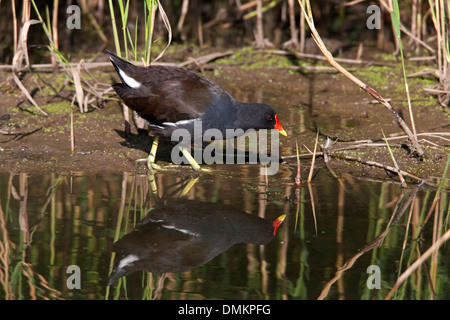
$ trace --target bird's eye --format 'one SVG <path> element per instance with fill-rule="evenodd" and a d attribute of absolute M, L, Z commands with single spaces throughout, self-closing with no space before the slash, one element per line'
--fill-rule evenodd
<path fill-rule="evenodd" d="M 267 118 L 268 121 L 272 121 L 273 119 L 274 118 L 270 115 L 268 115 Z"/>

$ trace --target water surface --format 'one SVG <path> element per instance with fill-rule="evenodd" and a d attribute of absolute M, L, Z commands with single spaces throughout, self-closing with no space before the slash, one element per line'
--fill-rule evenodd
<path fill-rule="evenodd" d="M 203 174 L 195 182 L 189 179 L 190 174 L 160 173 L 153 177 L 131 173 L 86 173 L 29 175 L 24 173 L 0 175 L 1 281 L 1 299 L 149 299 L 174 300 L 197 299 L 384 299 L 401 273 L 417 259 L 448 227 L 448 196 L 443 192 L 436 206 L 431 207 L 436 191 L 415 186 L 401 189 L 396 183 L 365 181 L 345 174 L 338 180 L 324 168 L 318 168 L 311 184 L 303 183 L 298 188 L 294 182 L 296 167 L 282 165 L 278 174 L 271 176 L 260 175 L 259 165 L 223 165 L 209 174 Z M 400 299 L 450 299 L 449 273 L 450 269 L 449 248 L 445 245 L 410 276 L 393 297 Z M 114 285 L 108 286 L 108 279 L 116 271 L 120 255 L 113 243 L 128 238 L 132 239 L 121 248 L 144 247 L 153 252 L 145 266 L 139 265 L 124 277 L 118 276 Z M 284 213 L 287 217 L 274 236 L 271 232 L 271 222 Z M 73 278 L 77 274 L 69 266 L 78 267 L 80 278 Z M 135 233 L 138 224 L 145 233 Z M 194 183 L 189 190 L 184 189 L 190 181 Z M 379 271 L 379 278 L 373 278 L 374 270 Z M 306 178 L 306 167 L 302 175 Z"/>

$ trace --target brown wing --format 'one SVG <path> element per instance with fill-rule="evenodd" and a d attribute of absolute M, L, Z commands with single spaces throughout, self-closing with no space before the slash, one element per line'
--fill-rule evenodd
<path fill-rule="evenodd" d="M 226 93 L 223 89 L 208 79 L 195 73 L 179 68 L 155 66 L 156 67 L 140 68 L 138 72 L 133 75 L 134 79 L 142 83 L 141 87 L 132 89 L 125 85 L 121 84 L 116 84 L 113 86 L 117 93 L 128 107 L 136 111 L 140 116 L 154 124 L 159 125 L 165 122 L 174 122 L 185 120 L 200 118 L 205 112 L 208 107 L 219 101 Z"/>

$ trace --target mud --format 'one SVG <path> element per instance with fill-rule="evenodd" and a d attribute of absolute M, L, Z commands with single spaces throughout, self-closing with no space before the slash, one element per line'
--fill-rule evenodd
<path fill-rule="evenodd" d="M 25 172 L 36 173 L 49 172 L 66 173 L 82 171 L 122 172 L 129 171 L 146 171 L 145 163 L 137 163 L 135 159 L 146 158 L 153 139 L 146 134 L 138 133 L 133 123 L 131 133 L 126 135 L 120 102 L 114 100 L 102 101 L 97 108 L 92 108 L 86 113 L 80 113 L 77 106 L 69 107 L 72 87 L 63 85 L 64 77 L 46 72 L 23 73 L 22 79 L 38 103 L 50 115 L 45 117 L 29 103 L 9 78 L 10 74 L 4 71 L 0 76 L 2 87 L 0 93 L 0 172 Z M 292 156 L 296 154 L 296 142 L 301 155 L 314 149 L 316 136 L 319 131 L 319 144 L 324 145 L 328 136 L 338 141 L 332 148 L 341 148 L 352 141 L 383 138 L 383 133 L 388 137 L 404 135 L 389 111 L 344 77 L 334 72 L 311 72 L 277 64 L 281 58 L 262 55 L 258 62 L 265 61 L 265 66 L 228 62 L 221 64 L 219 60 L 204 70 L 204 74 L 230 92 L 236 99 L 246 102 L 263 102 L 271 105 L 277 110 L 281 122 L 288 133 L 288 138 L 281 137 L 281 156 Z M 425 152 L 424 158 L 420 161 L 410 155 L 406 138 L 390 141 L 396 161 L 401 169 L 431 180 L 442 177 L 449 150 L 448 136 L 436 137 L 420 135 Z M 409 125 L 410 123 L 400 70 L 397 63 L 390 61 L 395 67 L 349 66 L 350 70 L 373 87 L 395 107 Z M 418 133 L 442 132 L 449 133 L 449 115 L 423 87 L 430 84 L 431 79 L 410 79 L 410 86 L 415 125 Z M 390 172 L 357 162 L 333 159 L 330 163 L 337 172 L 354 174 L 358 176 L 397 178 Z M 352 156 L 393 166 L 393 160 L 385 147 L 375 146 L 343 151 L 339 154 Z M 113 83 L 117 78 L 112 66 L 90 71 L 104 83 Z M 170 145 L 162 145 L 158 155 L 160 164 L 169 159 Z M 296 171 L 296 159 L 288 158 L 285 165 L 292 167 L 292 172 Z M 71 110 L 73 114 L 74 151 L 71 148 Z M 311 157 L 303 157 L 302 164 L 309 167 Z M 190 167 L 179 169 L 190 173 Z M 320 160 L 317 165 L 324 165 Z M 277 63 L 268 60 L 275 59 Z"/>

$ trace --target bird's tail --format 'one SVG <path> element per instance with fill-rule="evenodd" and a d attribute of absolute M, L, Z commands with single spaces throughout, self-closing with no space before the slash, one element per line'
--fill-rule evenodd
<path fill-rule="evenodd" d="M 119 57 L 113 53 L 106 49 L 105 50 L 105 54 L 106 52 L 109 56 L 111 61 L 123 83 L 132 88 L 136 88 L 140 86 L 142 84 L 130 75 L 135 73 L 134 72 L 137 67 L 137 66 L 134 65 Z"/>
<path fill-rule="evenodd" d="M 136 67 L 132 64 L 121 58 L 115 54 L 110 51 L 106 49 L 103 51 L 108 54 L 113 65 L 114 65 L 117 71 L 117 68 L 125 72 L 126 71 L 129 69 L 132 69 Z"/>

